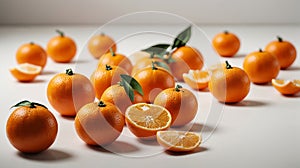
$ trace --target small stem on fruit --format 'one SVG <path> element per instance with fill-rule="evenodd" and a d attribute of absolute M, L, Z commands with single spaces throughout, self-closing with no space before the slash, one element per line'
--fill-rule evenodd
<path fill-rule="evenodd" d="M 99 101 L 98 106 L 101 107 L 106 107 L 106 105 L 103 101 Z"/>
<path fill-rule="evenodd" d="M 229 34 L 229 32 L 230 31 L 226 30 L 225 29 L 224 34 Z"/>
<path fill-rule="evenodd" d="M 64 37 L 64 33 L 61 31 L 60 30 L 56 30 L 57 33 L 62 37 Z"/>
<path fill-rule="evenodd" d="M 110 48 L 110 52 L 112 56 L 115 56 L 116 55 L 112 48 Z"/>
<path fill-rule="evenodd" d="M 74 75 L 74 74 L 71 68 L 67 69 L 66 70 L 66 74 L 72 76 L 70 75 Z"/>
<path fill-rule="evenodd" d="M 100 35 L 103 36 L 106 34 L 103 32 L 101 32 Z"/>
<path fill-rule="evenodd" d="M 182 86 L 177 84 L 175 88 L 175 91 L 179 92 L 182 87 Z"/>
<path fill-rule="evenodd" d="M 263 52 L 264 51 L 260 48 L 259 47 L 259 52 Z"/>
<path fill-rule="evenodd" d="M 155 63 L 156 62 L 152 61 L 152 70 L 157 70 L 158 69 L 155 65 Z"/>
<path fill-rule="evenodd" d="M 31 102 L 29 108 L 36 108 L 35 103 Z"/>
<path fill-rule="evenodd" d="M 112 70 L 112 67 L 111 66 L 106 64 L 106 69 L 107 71 Z"/>
<path fill-rule="evenodd" d="M 225 61 L 226 65 L 226 69 L 232 69 L 232 67 L 227 60 Z"/>
<path fill-rule="evenodd" d="M 279 42 L 283 42 L 283 39 L 279 36 L 277 36 L 277 38 Z"/>
<path fill-rule="evenodd" d="M 28 44 L 33 45 L 34 45 L 34 41 L 33 43 L 32 41 Z"/>

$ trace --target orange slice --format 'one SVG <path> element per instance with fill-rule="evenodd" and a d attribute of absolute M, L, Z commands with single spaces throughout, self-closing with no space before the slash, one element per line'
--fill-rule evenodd
<path fill-rule="evenodd" d="M 27 63 L 22 63 L 24 64 L 20 64 L 15 67 L 10 69 L 11 74 L 19 81 L 22 82 L 28 82 L 33 81 L 36 77 L 38 75 L 41 73 L 42 67 L 40 66 L 35 65 Z"/>
<path fill-rule="evenodd" d="M 296 93 L 300 92 L 300 80 L 284 80 L 276 79 L 272 79 L 272 84 L 276 90 L 280 92 L 281 94 L 285 95 L 289 95 L 298 94 Z"/>
<path fill-rule="evenodd" d="M 167 150 L 177 152 L 184 152 L 191 151 L 198 147 L 200 144 L 202 140 L 202 138 L 200 134 L 192 133 L 194 132 L 176 131 L 158 131 L 157 134 L 157 139 L 158 143 L 162 146 Z"/>
<path fill-rule="evenodd" d="M 210 79 L 210 75 L 209 71 L 193 70 L 189 70 L 189 72 L 188 73 L 184 73 L 183 76 L 184 82 L 188 84 L 191 88 L 198 90 L 200 90 L 204 89 L 208 87 L 208 84 Z"/>
<path fill-rule="evenodd" d="M 169 111 L 163 107 L 158 105 L 143 103 L 138 103 L 128 107 L 125 113 L 125 118 L 126 124 L 130 131 L 137 137 L 148 140 L 151 139 L 155 139 L 155 138 L 157 131 L 165 130 L 169 128 L 172 120 L 171 115 Z"/>

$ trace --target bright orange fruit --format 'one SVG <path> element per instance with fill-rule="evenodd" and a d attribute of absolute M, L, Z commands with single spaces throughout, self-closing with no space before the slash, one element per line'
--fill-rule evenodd
<path fill-rule="evenodd" d="M 188 84 L 192 89 L 198 90 L 202 90 L 208 87 L 208 85 L 210 78 L 210 73 L 209 71 L 195 70 L 189 70 L 189 72 L 188 73 L 184 73 L 183 76 L 184 82 Z"/>

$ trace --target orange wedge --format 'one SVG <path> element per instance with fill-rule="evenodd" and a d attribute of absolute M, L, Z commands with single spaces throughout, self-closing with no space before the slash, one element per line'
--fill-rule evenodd
<path fill-rule="evenodd" d="M 24 64 L 20 64 L 15 67 L 10 69 L 11 74 L 19 81 L 22 82 L 29 82 L 33 81 L 36 77 L 38 75 L 41 73 L 42 67 L 40 66 L 35 65 L 27 63 L 22 63 Z"/>
<path fill-rule="evenodd" d="M 280 92 L 281 94 L 285 95 L 289 95 L 298 94 L 296 93 L 300 92 L 300 80 L 284 80 L 276 79 L 272 79 L 272 84 L 276 90 Z"/>
<path fill-rule="evenodd" d="M 189 70 L 188 73 L 184 73 L 183 76 L 184 82 L 186 83 L 192 88 L 196 90 L 200 90 L 204 89 L 208 87 L 208 84 L 210 79 L 210 75 L 209 71 L 193 70 Z"/>
<path fill-rule="evenodd" d="M 155 138 L 157 131 L 165 130 L 169 128 L 172 120 L 171 115 L 169 111 L 163 107 L 158 105 L 143 103 L 138 103 L 132 105 L 128 107 L 125 113 L 125 118 L 126 124 L 130 131 L 137 137 L 147 140 L 155 139 Z"/>
<path fill-rule="evenodd" d="M 191 151 L 198 147 L 200 144 L 202 140 L 202 139 L 201 135 L 192 132 L 178 131 L 158 131 L 157 134 L 157 139 L 158 143 L 162 146 L 167 150 L 177 152 L 184 152 Z"/>

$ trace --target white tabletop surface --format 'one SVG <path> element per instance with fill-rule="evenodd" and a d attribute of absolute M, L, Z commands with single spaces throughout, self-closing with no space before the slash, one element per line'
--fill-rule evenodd
<path fill-rule="evenodd" d="M 90 36 L 97 30 L 98 26 L 0 26 L 1 83 L 0 130 L 0 167 L 50 167 L 54 166 L 78 168 L 95 166 L 100 167 L 141 167 L 145 168 L 162 167 L 170 168 L 185 167 L 203 167 L 207 168 L 220 167 L 241 167 L 245 168 L 264 167 L 280 168 L 284 167 L 295 168 L 300 166 L 300 149 L 299 144 L 300 136 L 300 94 L 290 97 L 281 96 L 271 85 L 251 85 L 250 93 L 242 102 L 232 105 L 224 105 L 214 101 L 210 93 L 206 91 L 198 92 L 194 91 L 199 101 L 199 110 L 191 131 L 201 132 L 205 140 L 197 150 L 191 153 L 177 154 L 166 152 L 155 142 L 140 142 L 125 128 L 118 140 L 106 149 L 87 147 L 76 134 L 72 119 L 61 117 L 49 104 L 46 95 L 46 87 L 51 77 L 60 72 L 64 72 L 66 68 L 71 67 L 78 73 L 82 73 L 88 76 L 96 62 L 84 49 L 85 43 Z M 6 136 L 5 128 L 7 119 L 11 112 L 9 108 L 16 103 L 25 99 L 36 101 L 47 106 L 57 118 L 59 125 L 59 131 L 55 143 L 46 151 L 37 155 L 28 155 L 22 154 L 12 147 Z M 33 41 L 45 47 L 48 40 L 54 35 L 57 28 L 64 31 L 76 41 L 79 50 L 77 56 L 73 62 L 68 64 L 58 64 L 49 59 L 43 73 L 33 83 L 18 83 L 7 70 L 16 64 L 15 57 L 15 52 L 21 44 Z M 293 43 L 300 53 L 300 25 L 248 25 L 204 26 L 198 25 L 206 34 L 210 41 L 216 33 L 226 29 L 237 34 L 241 41 L 241 47 L 237 56 L 227 59 L 235 66 L 241 67 L 245 54 L 263 48 L 278 35 Z M 118 52 L 128 55 L 132 53 L 157 42 L 165 42 L 185 28 L 185 26 L 160 26 L 156 25 L 148 26 L 118 25 L 104 31 L 118 41 Z M 207 63 L 218 63 L 211 60 L 223 61 L 226 59 L 217 57 L 208 45 L 209 41 L 199 34 L 194 27 L 190 45 L 194 46 L 202 52 Z M 278 78 L 289 79 L 300 79 L 300 54 L 290 69 L 280 71 Z M 157 32 L 167 32 L 167 34 L 149 33 L 131 34 L 138 30 L 143 30 L 143 28 Z M 200 131 L 204 124 L 206 129 Z"/>

